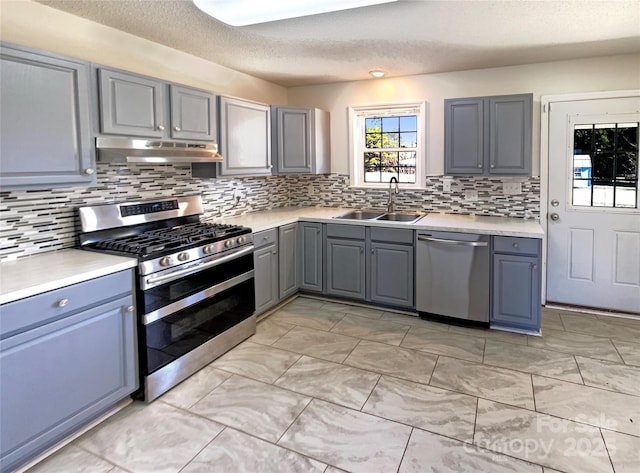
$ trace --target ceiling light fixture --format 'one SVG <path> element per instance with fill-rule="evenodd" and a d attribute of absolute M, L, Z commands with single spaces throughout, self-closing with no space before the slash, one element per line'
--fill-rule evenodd
<path fill-rule="evenodd" d="M 381 78 L 385 76 L 385 72 L 381 70 L 373 70 L 369 72 L 370 75 L 375 78 Z"/>
<path fill-rule="evenodd" d="M 218 20 L 233 26 L 243 26 L 292 18 L 331 12 L 398 1 L 396 0 L 328 0 L 308 2 L 297 0 L 193 0 L 194 4 L 202 11 Z"/>

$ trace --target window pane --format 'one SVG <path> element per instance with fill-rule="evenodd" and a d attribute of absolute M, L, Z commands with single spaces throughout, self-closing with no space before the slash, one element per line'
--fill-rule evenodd
<path fill-rule="evenodd" d="M 637 204 L 637 186 L 633 183 L 627 186 L 617 183 L 615 192 L 616 192 L 615 198 L 616 200 L 616 207 L 625 208 L 635 208 Z"/>
<path fill-rule="evenodd" d="M 591 143 L 593 131 L 593 127 L 590 125 L 577 125 L 575 130 L 574 137 L 574 154 L 590 154 L 591 148 Z"/>
<path fill-rule="evenodd" d="M 368 149 L 381 148 L 382 146 L 382 134 L 378 133 L 367 133 L 366 136 L 366 140 L 365 147 Z"/>
<path fill-rule="evenodd" d="M 388 183 L 392 177 L 396 177 L 397 180 L 398 178 L 398 168 L 396 167 L 383 167 L 381 171 L 381 181 L 379 182 Z"/>
<path fill-rule="evenodd" d="M 414 152 L 400 152 L 399 155 L 399 164 L 402 166 L 408 166 L 415 167 L 416 165 L 416 153 Z"/>
<path fill-rule="evenodd" d="M 382 118 L 382 131 L 385 132 L 398 132 L 400 129 L 399 121 L 399 117 L 384 117 L 386 118 Z"/>
<path fill-rule="evenodd" d="M 591 206 L 591 180 L 574 180 L 573 197 L 572 201 L 572 205 L 577 206 Z"/>
<path fill-rule="evenodd" d="M 381 118 L 377 117 L 372 117 L 374 118 L 366 118 L 365 121 L 365 130 L 366 132 L 375 131 L 380 132 L 381 130 L 381 126 L 382 122 Z"/>
<path fill-rule="evenodd" d="M 382 165 L 385 166 L 397 166 L 398 164 L 398 152 L 383 152 L 382 155 Z"/>
<path fill-rule="evenodd" d="M 614 157 L 615 155 L 613 151 L 601 152 L 596 151 L 596 152 L 592 154 L 593 177 L 594 183 L 603 183 L 607 184 L 612 182 L 614 178 Z"/>
<path fill-rule="evenodd" d="M 618 129 L 616 152 L 617 157 L 615 174 L 617 179 L 636 181 L 638 176 L 638 124 L 619 124 Z"/>
<path fill-rule="evenodd" d="M 381 165 L 380 164 L 380 153 L 372 152 L 367 152 L 364 156 L 364 163 L 366 167 L 377 166 Z"/>
<path fill-rule="evenodd" d="M 402 183 L 416 183 L 416 172 L 415 167 L 400 166 L 399 171 L 399 176 L 398 180 Z"/>
<path fill-rule="evenodd" d="M 413 115 L 414 116 L 406 116 L 400 117 L 400 131 L 417 131 L 417 116 Z"/>
<path fill-rule="evenodd" d="M 406 147 L 415 148 L 417 145 L 417 133 L 413 132 L 404 132 L 400 133 L 400 147 Z"/>
<path fill-rule="evenodd" d="M 593 207 L 613 207 L 614 200 L 614 188 L 611 184 L 611 186 L 596 185 L 594 183 L 593 188 Z"/>
<path fill-rule="evenodd" d="M 399 133 L 395 132 L 396 133 L 390 133 L 384 132 L 382 135 L 382 147 L 385 148 L 395 148 L 399 147 Z"/>

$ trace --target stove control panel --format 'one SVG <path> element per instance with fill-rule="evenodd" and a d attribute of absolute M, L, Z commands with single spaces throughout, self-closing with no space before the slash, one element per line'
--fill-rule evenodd
<path fill-rule="evenodd" d="M 174 199 L 172 200 L 167 200 L 152 202 L 148 202 L 128 205 L 124 204 L 120 206 L 120 211 L 121 217 L 125 217 L 159 212 L 179 209 L 178 200 Z"/>

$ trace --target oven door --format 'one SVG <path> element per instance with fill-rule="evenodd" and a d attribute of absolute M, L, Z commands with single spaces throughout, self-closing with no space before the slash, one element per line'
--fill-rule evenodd
<path fill-rule="evenodd" d="M 250 253 L 215 266 L 140 292 L 140 308 L 145 307 L 141 322 L 140 353 L 142 375 L 147 376 L 185 355 L 253 315 L 255 308 L 253 254 Z"/>

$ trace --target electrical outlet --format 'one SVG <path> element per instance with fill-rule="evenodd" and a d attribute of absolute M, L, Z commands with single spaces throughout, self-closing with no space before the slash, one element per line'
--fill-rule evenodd
<path fill-rule="evenodd" d="M 452 179 L 450 178 L 444 178 L 442 182 L 443 182 L 443 191 L 446 192 L 451 192 Z"/>
<path fill-rule="evenodd" d="M 509 194 L 509 195 L 522 193 L 522 187 L 521 182 L 503 182 L 503 194 Z"/>
<path fill-rule="evenodd" d="M 464 199 L 467 201 L 477 201 L 478 199 L 478 191 L 476 190 L 465 190 L 464 193 Z"/>

